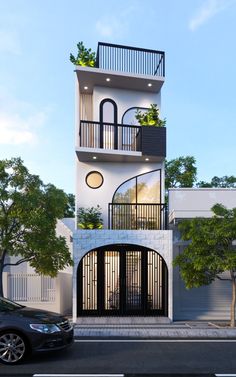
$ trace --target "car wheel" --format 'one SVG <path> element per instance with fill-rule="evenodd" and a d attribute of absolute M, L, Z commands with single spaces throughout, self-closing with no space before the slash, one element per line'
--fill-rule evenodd
<path fill-rule="evenodd" d="M 13 331 L 6 331 L 8 332 L 1 333 L 0 336 L 0 360 L 1 362 L 6 364 L 11 365 L 15 364 L 22 360 L 26 355 L 26 342 L 23 337 L 19 334 Z"/>

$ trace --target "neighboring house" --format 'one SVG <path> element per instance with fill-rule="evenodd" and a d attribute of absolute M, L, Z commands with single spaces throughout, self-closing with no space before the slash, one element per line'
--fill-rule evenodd
<path fill-rule="evenodd" d="M 165 52 L 108 44 L 99 42 L 95 67 L 75 66 L 76 83 L 76 208 L 101 206 L 104 227 L 100 230 L 88 230 L 76 229 L 73 235 L 73 256 L 74 260 L 73 283 L 73 317 L 74 321 L 81 316 L 158 316 L 167 321 L 175 319 L 198 319 L 229 318 L 230 291 L 219 281 L 207 287 L 187 291 L 180 279 L 178 270 L 173 271 L 172 265 L 173 257 L 184 245 L 179 239 L 176 223 L 183 218 L 188 217 L 211 215 L 210 209 L 217 201 L 231 208 L 236 206 L 236 190 L 197 190 L 187 189 L 171 190 L 169 198 L 170 211 L 169 216 L 170 228 L 168 222 L 165 201 L 164 167 L 166 154 L 166 127 L 140 126 L 135 116 L 137 109 L 145 110 L 154 104 L 161 108 L 161 91 L 165 78 Z"/>
<path fill-rule="evenodd" d="M 52 278 L 48 276 L 43 276 L 36 274 L 35 270 L 27 262 L 14 266 L 7 266 L 4 271 L 3 275 L 4 283 L 4 292 L 5 296 L 24 305 L 36 308 L 46 309 L 64 314 L 70 314 L 72 311 L 72 267 L 67 267 L 62 271 L 59 272 L 57 278 Z M 72 256 L 72 249 L 73 241 L 72 237 L 75 226 L 75 222 L 73 218 L 66 218 L 57 221 L 56 231 L 57 236 L 64 236 Z M 15 263 L 21 258 L 19 257 L 8 257 L 8 262 Z"/>
<path fill-rule="evenodd" d="M 230 309 L 232 292 L 231 281 L 221 281 L 216 279 L 211 285 L 188 290 L 186 289 L 177 269 L 175 268 L 173 278 L 174 294 L 173 298 L 174 308 L 174 319 L 178 320 L 191 319 L 230 319 Z M 185 246 L 185 242 L 180 239 L 179 233 L 177 227 L 179 222 L 184 219 L 191 219 L 197 217 L 212 217 L 211 207 L 215 204 L 220 203 L 228 208 L 232 208 L 236 207 L 236 189 L 208 188 L 203 188 L 199 189 L 193 188 L 182 188 L 180 189 L 169 189 L 169 228 L 173 230 L 173 257 L 181 253 Z"/>

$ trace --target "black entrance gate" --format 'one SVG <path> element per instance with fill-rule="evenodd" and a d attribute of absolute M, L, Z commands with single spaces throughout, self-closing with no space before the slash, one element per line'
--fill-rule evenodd
<path fill-rule="evenodd" d="M 84 256 L 78 267 L 77 286 L 78 303 L 77 312 L 78 315 L 163 315 L 167 316 L 167 291 L 168 287 L 167 268 L 164 260 L 157 252 L 143 247 L 131 245 L 111 245 L 93 250 Z"/>

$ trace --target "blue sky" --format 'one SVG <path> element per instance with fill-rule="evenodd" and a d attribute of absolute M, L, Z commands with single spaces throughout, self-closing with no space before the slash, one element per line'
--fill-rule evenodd
<path fill-rule="evenodd" d="M 197 160 L 199 180 L 208 180 L 213 176 L 236 175 L 236 50 L 235 46 L 236 26 L 236 0 L 135 0 L 93 0 L 87 1 L 61 0 L 35 1 L 17 0 L 0 1 L 0 159 L 21 156 L 25 163 L 32 173 L 39 174 L 45 183 L 50 182 L 68 192 L 74 192 L 75 179 L 74 168 L 75 161 L 74 144 L 74 76 L 73 67 L 69 60 L 70 52 L 76 53 L 76 43 L 83 40 L 85 45 L 96 51 L 97 41 L 108 42 L 162 50 L 166 51 L 166 80 L 162 92 L 162 117 L 167 117 L 168 144 L 168 160 L 183 155 L 193 155 Z"/>

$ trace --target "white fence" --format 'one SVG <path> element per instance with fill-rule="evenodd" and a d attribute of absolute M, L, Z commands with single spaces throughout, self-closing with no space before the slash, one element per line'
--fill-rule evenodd
<path fill-rule="evenodd" d="M 7 277 L 8 294 L 9 298 L 15 301 L 26 301 L 31 302 L 44 301 L 55 302 L 56 298 L 56 283 L 55 279 L 45 276 L 34 274 L 11 274 L 9 273 Z"/>
<path fill-rule="evenodd" d="M 4 295 L 12 300 L 27 306 L 58 312 L 64 314 L 70 314 L 72 307 L 72 275 L 65 273 L 59 273 L 56 278 L 35 274 L 28 274 L 22 273 L 16 274 L 5 272 L 3 274 L 3 279 Z"/>

